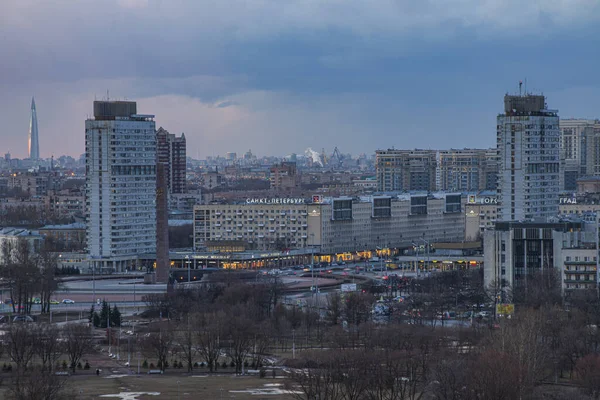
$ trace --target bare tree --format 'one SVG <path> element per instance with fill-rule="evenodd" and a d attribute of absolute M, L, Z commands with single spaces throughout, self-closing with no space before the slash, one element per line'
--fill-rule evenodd
<path fill-rule="evenodd" d="M 35 287 L 39 280 L 39 270 L 37 264 L 37 259 L 31 251 L 29 242 L 26 239 L 20 238 L 16 242 L 7 241 L 3 242 L 1 252 L 4 263 L 0 269 L 1 274 L 10 291 L 12 301 L 13 313 L 29 314 L 31 310 L 33 295 L 35 292 Z"/>
<path fill-rule="evenodd" d="M 183 356 L 186 361 L 188 372 L 192 372 L 193 368 L 194 358 L 197 352 L 196 341 L 196 334 L 194 330 L 196 316 L 188 314 L 186 319 L 188 320 L 179 326 L 182 328 L 178 330 L 175 338 L 176 346 L 176 350 Z"/>
<path fill-rule="evenodd" d="M 37 327 L 37 339 L 35 345 L 35 353 L 42 363 L 42 372 L 52 372 L 54 366 L 59 359 L 64 349 L 63 343 L 60 339 L 59 329 L 54 325 L 42 324 Z"/>
<path fill-rule="evenodd" d="M 68 324 L 63 327 L 64 351 L 68 355 L 71 369 L 75 373 L 77 365 L 83 357 L 85 355 L 90 353 L 93 348 L 92 334 L 89 328 L 83 325 L 73 324 Z"/>
<path fill-rule="evenodd" d="M 52 253 L 45 248 L 43 248 L 38 255 L 39 273 L 39 278 L 37 287 L 40 297 L 41 313 L 50 313 L 50 305 L 51 298 L 59 287 L 59 283 L 55 275 L 55 273 L 58 263 L 56 253 Z"/>
<path fill-rule="evenodd" d="M 38 336 L 38 332 L 37 328 L 33 328 L 27 324 L 21 323 L 13 323 L 4 336 L 4 341 L 8 355 L 15 364 L 18 372 L 26 370 L 29 364 L 36 353 L 37 349 Z"/>
<path fill-rule="evenodd" d="M 173 333 L 171 328 L 169 325 L 163 324 L 160 328 L 159 332 L 148 333 L 147 336 L 143 338 L 141 345 L 144 352 L 148 357 L 155 357 L 158 363 L 158 367 L 162 372 L 165 369 L 169 353 L 173 347 Z"/>
<path fill-rule="evenodd" d="M 13 384 L 9 389 L 9 397 L 18 400 L 59 400 L 73 397 L 68 396 L 68 384 L 65 378 L 49 372 L 35 370 L 28 374 L 18 373 L 14 380 Z"/>
<path fill-rule="evenodd" d="M 199 352 L 206 362 L 210 372 L 214 372 L 218 365 L 218 361 L 221 349 L 220 345 L 220 341 L 225 335 L 225 315 L 221 312 L 201 314 L 197 320 L 197 338 L 198 350 Z"/>
<path fill-rule="evenodd" d="M 246 307 L 239 306 L 232 309 L 232 314 L 228 316 L 226 327 L 226 336 L 229 343 L 228 349 L 228 354 L 232 361 L 235 363 L 236 373 L 242 373 L 242 366 L 251 350 L 255 333 L 253 320 L 247 317 L 248 313 Z"/>
<path fill-rule="evenodd" d="M 341 297 L 338 293 L 332 293 L 327 295 L 327 299 L 326 302 L 327 306 L 326 317 L 327 322 L 332 325 L 337 325 L 339 321 L 342 316 L 343 308 Z"/>
<path fill-rule="evenodd" d="M 590 354 L 577 361 L 576 370 L 578 378 L 578 381 L 584 391 L 595 400 L 600 399 L 600 357 L 596 354 Z"/>

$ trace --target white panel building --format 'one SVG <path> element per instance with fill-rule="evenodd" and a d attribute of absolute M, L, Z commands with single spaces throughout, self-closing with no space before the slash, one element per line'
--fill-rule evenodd
<path fill-rule="evenodd" d="M 86 209 L 88 254 L 96 272 L 123 271 L 136 265 L 138 255 L 156 252 L 156 141 L 154 116 L 137 114 L 135 102 L 117 101 L 94 101 L 94 119 L 88 119 L 85 124 L 86 168 Z"/>
<path fill-rule="evenodd" d="M 562 175 L 560 171 L 560 140 L 559 119 L 557 110 L 547 110 L 544 96 L 524 94 L 526 95 L 506 95 L 504 99 L 505 107 L 504 113 L 497 116 L 497 146 L 499 167 L 498 190 L 500 205 L 499 220 L 505 221 L 534 219 L 535 218 L 545 219 L 557 215 Z"/>

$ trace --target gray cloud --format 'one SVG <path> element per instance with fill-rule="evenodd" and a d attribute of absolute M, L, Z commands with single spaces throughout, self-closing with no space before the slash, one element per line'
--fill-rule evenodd
<path fill-rule="evenodd" d="M 554 0 L 526 2 L 515 0 L 422 0 L 288 0 L 217 0 L 57 0 L 50 2 L 31 0 L 6 0 L 0 14 L 0 107 L 3 119 L 2 146 L 20 156 L 25 156 L 30 95 L 35 95 L 39 113 L 42 155 L 83 152 L 83 123 L 95 97 L 101 98 L 109 89 L 111 96 L 138 100 L 141 111 L 156 114 L 158 124 L 175 133 L 186 132 L 191 154 L 203 156 L 250 149 L 259 154 L 300 152 L 308 146 L 318 149 L 337 145 L 345 152 L 370 152 L 379 147 L 492 146 L 495 113 L 501 106 L 501 95 L 525 75 L 555 98 L 548 101 L 563 106 L 568 113 L 576 113 L 580 105 L 588 104 L 600 82 L 591 68 L 597 56 L 589 54 L 590 43 L 597 41 L 600 12 L 597 0 Z M 571 61 L 556 59 L 556 48 L 562 45 L 574 57 L 588 60 L 575 71 Z M 564 96 L 569 102 L 554 100 Z"/>

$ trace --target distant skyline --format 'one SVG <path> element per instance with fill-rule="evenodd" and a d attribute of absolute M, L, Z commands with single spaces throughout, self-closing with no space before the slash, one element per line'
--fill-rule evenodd
<path fill-rule="evenodd" d="M 156 124 L 175 134 L 186 133 L 189 155 L 195 158 L 250 150 L 257 155 L 298 153 L 311 146 L 315 150 L 339 148 L 342 153 L 371 153 L 380 148 L 482 148 L 495 146 L 496 116 L 503 110 L 503 94 L 518 91 L 518 81 L 527 79 L 528 90 L 546 95 L 549 108 L 558 109 L 561 118 L 600 118 L 600 77 L 595 70 L 600 57 L 594 50 L 600 46 L 600 4 L 594 0 L 551 0 L 525 3 L 515 0 L 450 0 L 442 7 L 433 0 L 414 1 L 406 0 L 257 1 L 159 0 L 58 0 L 50 2 L 31 0 L 5 0 L 0 15 L 0 54 L 4 55 L 0 68 L 1 155 L 9 151 L 13 157 L 27 158 L 30 103 L 35 96 L 40 135 L 39 144 L 42 158 L 66 154 L 77 157 L 84 152 L 84 121 L 92 112 L 92 100 L 105 98 L 137 100 L 139 113 L 156 114 Z"/>

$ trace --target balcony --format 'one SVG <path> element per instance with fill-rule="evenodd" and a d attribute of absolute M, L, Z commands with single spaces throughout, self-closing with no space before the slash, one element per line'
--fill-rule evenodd
<path fill-rule="evenodd" d="M 248 230 L 246 231 L 250 232 L 254 232 L 254 229 L 252 228 L 248 228 Z"/>
<path fill-rule="evenodd" d="M 266 236 L 262 235 L 258 235 L 258 238 L 263 238 Z"/>
<path fill-rule="evenodd" d="M 221 227 L 221 224 L 219 223 L 215 223 L 214 226 L 219 227 Z"/>
<path fill-rule="evenodd" d="M 250 217 L 246 220 L 251 221 L 255 220 L 251 217 Z"/>
<path fill-rule="evenodd" d="M 595 269 L 593 270 L 584 271 L 582 270 L 577 271 L 575 270 L 564 270 L 564 272 L 566 275 L 571 274 L 591 274 L 595 275 L 596 274 L 596 270 Z"/>
<path fill-rule="evenodd" d="M 284 223 L 280 223 L 279 225 L 280 227 L 284 227 L 287 225 Z"/>
<path fill-rule="evenodd" d="M 596 260 L 588 260 L 586 261 L 582 260 L 576 261 L 570 260 L 572 261 L 565 261 L 564 263 L 567 265 L 596 265 Z"/>
<path fill-rule="evenodd" d="M 271 233 L 274 233 L 275 231 L 275 229 L 269 229 L 270 234 Z"/>
<path fill-rule="evenodd" d="M 215 212 L 216 217 L 217 216 L 221 216 L 223 214 L 220 212 Z"/>
<path fill-rule="evenodd" d="M 275 220 L 275 218 L 269 218 L 269 221 L 274 222 Z"/>
<path fill-rule="evenodd" d="M 232 218 L 230 217 L 228 217 L 224 220 L 228 221 L 232 221 Z"/>
<path fill-rule="evenodd" d="M 232 229 L 227 229 L 226 232 L 231 233 L 232 231 Z"/>
<path fill-rule="evenodd" d="M 259 223 L 258 225 L 259 227 L 263 227 L 266 225 L 263 223 Z"/>
<path fill-rule="evenodd" d="M 297 218 L 290 218 L 290 221 L 294 222 L 297 221 Z"/>
<path fill-rule="evenodd" d="M 238 227 L 243 227 L 243 224 L 242 223 L 238 223 L 237 226 Z"/>

